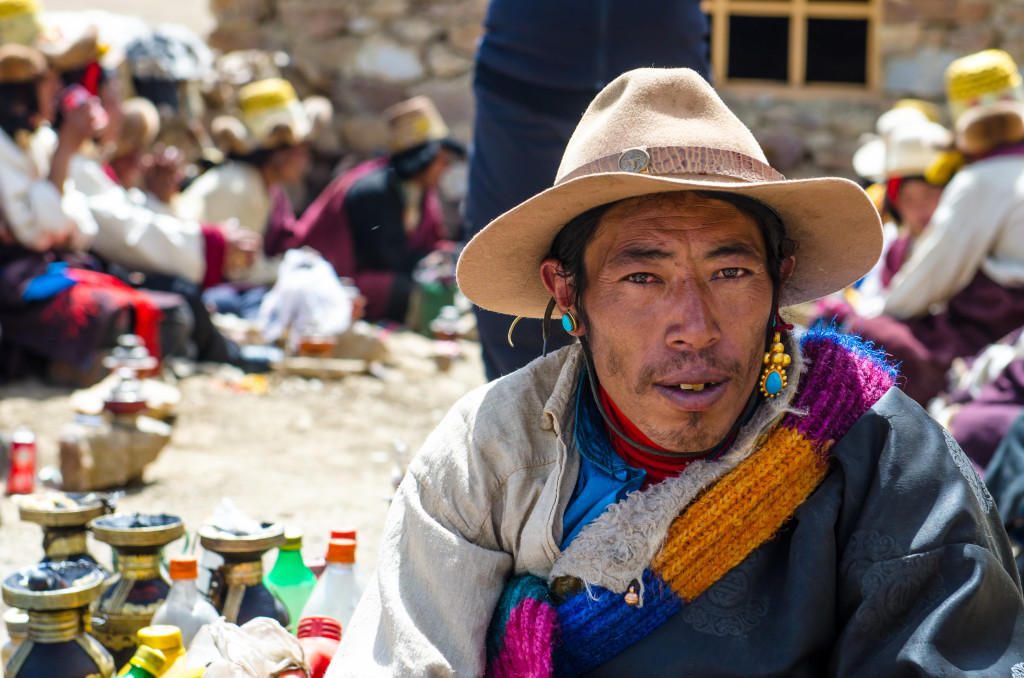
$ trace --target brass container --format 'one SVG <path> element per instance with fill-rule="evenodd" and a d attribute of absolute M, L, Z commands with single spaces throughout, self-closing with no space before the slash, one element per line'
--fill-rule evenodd
<path fill-rule="evenodd" d="M 161 564 L 161 553 L 164 546 L 182 536 L 185 530 L 183 521 L 177 515 L 116 514 L 92 520 L 90 528 L 96 538 L 110 545 L 116 553 L 117 572 L 112 584 L 100 599 L 93 616 L 93 634 L 110 651 L 118 665 L 122 665 L 129 660 L 136 646 L 136 635 L 139 629 L 148 626 L 157 607 L 166 599 L 171 583 Z"/>
<path fill-rule="evenodd" d="M 86 561 L 46 563 L 20 570 L 3 581 L 2 594 L 6 604 L 26 610 L 29 618 L 27 639 L 19 646 L 3 670 L 6 678 L 41 678 L 58 675 L 64 678 L 85 678 L 98 675 L 104 678 L 111 678 L 114 674 L 115 666 L 110 654 L 89 634 L 89 605 L 101 595 L 105 579 L 104 571 Z M 32 590 L 27 584 L 30 573 L 57 576 L 62 579 L 62 587 L 50 590 Z"/>
<path fill-rule="evenodd" d="M 283 604 L 275 598 L 263 584 L 262 556 L 267 551 L 283 544 L 285 540 L 283 524 L 262 523 L 263 531 L 253 535 L 232 536 L 209 526 L 202 526 L 199 531 L 200 542 L 204 549 L 218 554 L 223 560 L 223 564 L 211 573 L 209 596 L 210 601 L 226 620 L 240 625 L 257 616 L 267 616 L 275 619 L 287 628 L 289 622 L 288 613 Z"/>
<path fill-rule="evenodd" d="M 25 506 L 22 501 L 18 501 L 19 515 L 22 520 L 40 525 L 43 529 L 44 562 L 57 562 L 84 559 L 100 565 L 88 550 L 87 535 L 87 525 L 91 520 L 109 513 L 109 506 L 96 496 L 94 501 L 87 502 L 71 508 L 42 508 Z M 64 493 L 68 498 L 76 502 L 82 502 L 88 495 L 80 493 Z"/>

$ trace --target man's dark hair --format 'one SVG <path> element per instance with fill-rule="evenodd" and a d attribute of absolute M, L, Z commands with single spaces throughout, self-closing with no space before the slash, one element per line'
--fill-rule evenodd
<path fill-rule="evenodd" d="M 584 253 L 596 234 L 600 220 L 618 201 L 595 207 L 569 221 L 558 233 L 553 241 L 547 256 L 561 261 L 560 275 L 569 280 L 575 304 L 581 315 L 586 316 L 581 301 L 588 284 L 584 261 Z M 736 193 L 713 191 L 692 191 L 696 196 L 728 203 L 755 220 L 759 227 L 765 242 L 767 255 L 766 268 L 773 285 L 774 300 L 778 299 L 781 287 L 781 267 L 784 260 L 793 254 L 796 244 L 786 238 L 785 227 L 779 215 L 771 208 L 758 200 Z M 652 194 L 644 199 L 652 199 L 669 194 Z"/>
<path fill-rule="evenodd" d="M 0 84 L 0 128 L 9 136 L 13 138 L 16 132 L 20 130 L 34 131 L 31 118 L 39 112 L 39 106 L 36 81 L 19 83 L 8 83 Z"/>

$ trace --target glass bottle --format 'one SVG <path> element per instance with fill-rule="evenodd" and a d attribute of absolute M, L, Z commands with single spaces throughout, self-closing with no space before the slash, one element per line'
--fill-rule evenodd
<path fill-rule="evenodd" d="M 118 673 L 118 677 L 137 678 L 158 678 L 163 675 L 164 669 L 168 662 L 165 656 L 161 651 L 145 646 L 141 646 L 136 651 L 122 670 Z"/>
<path fill-rule="evenodd" d="M 288 612 L 290 620 L 289 630 L 294 633 L 303 607 L 309 598 L 316 583 L 316 576 L 304 562 L 301 552 L 303 533 L 297 529 L 288 529 L 285 533 L 285 541 L 280 547 L 274 566 L 264 579 L 264 583 L 274 596 L 284 604 Z"/>
<path fill-rule="evenodd" d="M 197 558 L 193 556 L 175 556 L 170 559 L 169 570 L 172 586 L 165 600 L 155 611 L 151 621 L 152 625 L 171 625 L 180 629 L 180 641 L 186 649 L 198 631 L 204 625 L 217 621 L 221 616 L 211 603 L 200 595 L 196 585 L 198 574 Z"/>
<path fill-rule="evenodd" d="M 170 589 L 170 581 L 161 564 L 162 547 L 184 535 L 184 524 L 180 517 L 164 514 L 116 514 L 95 519 L 89 526 L 97 539 L 111 545 L 116 556 L 117 572 L 114 582 L 103 595 L 95 610 L 93 632 L 96 637 L 112 654 L 117 665 L 128 663 L 136 646 L 138 631 L 152 623 L 153 614 L 166 597 Z"/>
<path fill-rule="evenodd" d="M 302 618 L 311 617 L 328 617 L 337 620 L 343 629 L 346 627 L 365 588 L 365 577 L 355 562 L 356 541 L 348 539 L 332 539 L 329 543 L 327 557 L 327 567 L 319 579 L 309 599 L 302 612 Z"/>
<path fill-rule="evenodd" d="M 109 652 L 89 634 L 89 605 L 101 595 L 105 580 L 104 573 L 87 561 L 56 563 L 44 563 L 20 570 L 3 580 L 3 601 L 9 605 L 24 609 L 28 615 L 27 639 L 17 647 L 4 669 L 5 678 L 112 678 L 115 666 Z"/>

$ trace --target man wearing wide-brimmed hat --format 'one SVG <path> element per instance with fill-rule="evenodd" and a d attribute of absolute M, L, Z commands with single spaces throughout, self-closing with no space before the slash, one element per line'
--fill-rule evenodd
<path fill-rule="evenodd" d="M 777 309 L 826 295 L 858 279 L 876 262 L 881 244 L 879 218 L 867 195 L 851 181 L 829 178 L 788 181 L 769 166 L 752 135 L 699 76 L 690 70 L 640 69 L 617 78 L 594 99 L 569 143 L 554 186 L 493 221 L 464 249 L 458 270 L 460 287 L 478 305 L 513 316 L 556 317 L 579 341 L 467 396 L 452 409 L 413 462 L 391 508 L 375 577 L 345 633 L 329 676 L 525 676 L 954 675 L 970 670 L 996 676 L 1024 670 L 1024 606 L 1011 552 L 983 485 L 954 441 L 894 386 L 897 372 L 855 337 L 824 331 L 795 334 Z"/>

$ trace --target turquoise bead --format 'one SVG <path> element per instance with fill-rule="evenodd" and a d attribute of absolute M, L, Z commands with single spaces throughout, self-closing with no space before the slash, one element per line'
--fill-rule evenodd
<path fill-rule="evenodd" d="M 772 395 L 777 395 L 782 389 L 782 377 L 778 371 L 772 370 L 767 376 L 764 387 L 766 392 Z"/>
<path fill-rule="evenodd" d="M 568 333 L 574 331 L 573 323 L 569 315 L 567 314 L 562 316 L 561 321 L 562 326 L 564 330 Z"/>

